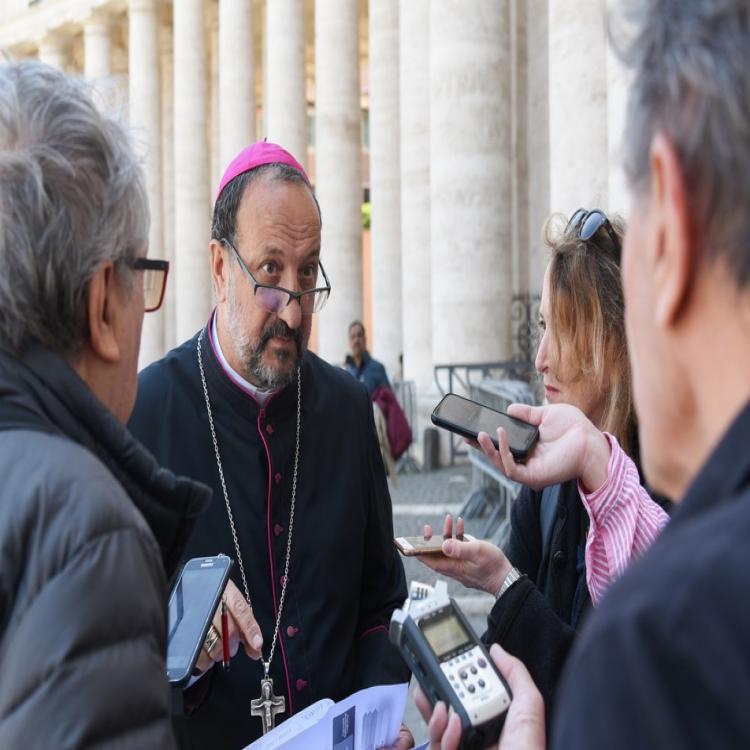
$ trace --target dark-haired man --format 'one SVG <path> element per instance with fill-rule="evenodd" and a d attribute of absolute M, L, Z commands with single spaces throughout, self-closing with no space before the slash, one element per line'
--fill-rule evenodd
<path fill-rule="evenodd" d="M 323 697 L 339 699 L 365 686 L 406 681 L 409 675 L 386 633 L 391 613 L 406 597 L 404 573 L 393 544 L 391 505 L 366 390 L 344 373 L 306 350 L 313 316 L 325 303 L 331 288 L 320 258 L 320 210 L 304 170 L 290 154 L 275 144 L 260 142 L 244 150 L 231 162 L 220 184 L 213 217 L 210 260 L 217 305 L 206 326 L 191 339 L 140 374 L 139 395 L 131 427 L 166 465 L 201 479 L 214 488 L 215 503 L 197 527 L 189 546 L 190 556 L 226 552 L 236 560 L 229 604 L 236 624 L 233 628 L 255 660 L 238 658 L 228 673 L 214 669 L 190 690 L 210 693 L 196 711 L 176 722 L 182 747 L 241 748 L 261 734 L 265 718 L 282 706 L 281 720 Z M 210 647 L 211 659 L 220 659 L 221 644 Z M 274 701 L 273 712 L 266 709 L 259 697 Z M 251 715 L 251 701 L 255 701 L 258 715 Z M 410 746 L 405 733 L 400 747 Z"/>

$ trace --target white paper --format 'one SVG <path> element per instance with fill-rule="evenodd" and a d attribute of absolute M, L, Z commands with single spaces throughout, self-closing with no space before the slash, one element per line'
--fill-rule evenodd
<path fill-rule="evenodd" d="M 335 704 L 329 698 L 319 701 L 291 717 L 266 735 L 248 746 L 245 750 L 374 750 L 392 745 L 398 737 L 408 694 L 408 682 L 398 685 L 376 686 L 362 690 Z"/>

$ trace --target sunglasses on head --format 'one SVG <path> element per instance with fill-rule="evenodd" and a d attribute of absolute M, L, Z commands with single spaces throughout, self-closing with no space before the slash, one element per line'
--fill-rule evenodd
<path fill-rule="evenodd" d="M 589 210 L 582 208 L 578 208 L 571 217 L 566 227 L 566 233 L 571 230 L 576 230 L 578 238 L 584 241 L 590 241 L 595 237 L 600 228 L 604 227 L 619 258 L 621 253 L 621 246 L 620 241 L 609 220 L 605 213 L 600 209 L 595 209 Z"/>

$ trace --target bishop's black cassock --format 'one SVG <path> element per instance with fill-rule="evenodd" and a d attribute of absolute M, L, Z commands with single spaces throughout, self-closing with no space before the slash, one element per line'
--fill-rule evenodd
<path fill-rule="evenodd" d="M 336 701 L 365 686 L 408 681 L 409 675 L 396 649 L 389 643 L 387 629 L 393 609 L 403 604 L 407 594 L 403 568 L 393 543 L 391 503 L 366 389 L 348 374 L 308 352 L 303 357 L 300 453 L 289 579 L 279 637 L 270 672 L 276 694 L 286 696 L 287 708 L 281 720 L 326 696 Z M 209 325 L 202 340 L 203 361 L 223 467 L 255 616 L 264 636 L 263 656 L 268 657 L 281 592 L 290 512 L 296 425 L 296 382 L 272 397 L 263 408 L 225 373 L 209 338 Z M 223 553 L 236 558 L 212 442 L 196 353 L 197 335 L 140 373 L 137 403 L 129 427 L 165 467 L 209 484 L 214 490 L 213 503 L 197 523 L 185 558 Z M 263 666 L 240 652 L 226 673 L 218 665 L 185 693 L 188 705 L 207 693 L 192 714 L 174 719 L 179 742 L 183 748 L 242 748 L 261 734 L 261 722 L 250 714 L 250 700 L 259 697 Z M 231 578 L 243 590 L 238 564 L 234 565 Z"/>

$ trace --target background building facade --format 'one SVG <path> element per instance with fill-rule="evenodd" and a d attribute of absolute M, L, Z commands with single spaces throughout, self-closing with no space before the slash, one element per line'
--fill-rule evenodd
<path fill-rule="evenodd" d="M 91 80 L 104 107 L 119 109 L 129 120 L 144 159 L 152 214 L 149 254 L 173 261 L 165 305 L 159 313 L 145 316 L 142 365 L 193 334 L 206 320 L 212 305 L 208 259 L 209 218 L 220 174 L 234 153 L 262 136 L 286 146 L 309 169 L 323 213 L 322 252 L 333 290 L 328 306 L 316 319 L 312 346 L 333 364 L 344 361 L 349 321 L 365 319 L 371 352 L 385 364 L 391 376 L 415 381 L 423 419 L 435 402 L 434 365 L 503 361 L 519 354 L 512 327 L 513 302 L 539 296 L 546 259 L 540 229 L 550 212 L 570 213 L 581 205 L 624 212 L 626 197 L 618 157 L 625 88 L 624 76 L 605 45 L 605 0 L 161 0 L 0 0 L 0 47 L 15 57 L 34 57 Z M 369 202 L 369 229 L 361 206 Z"/>

